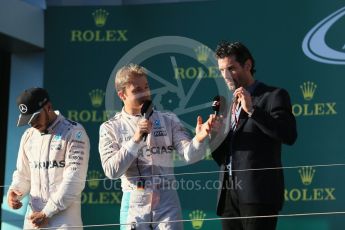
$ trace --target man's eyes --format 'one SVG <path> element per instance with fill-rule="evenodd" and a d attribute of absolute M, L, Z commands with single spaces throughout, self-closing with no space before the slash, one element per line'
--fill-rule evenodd
<path fill-rule="evenodd" d="M 148 90 L 149 88 L 147 85 L 145 88 L 141 89 L 142 88 L 134 89 L 132 92 L 133 94 L 140 93 L 140 92 Z"/>

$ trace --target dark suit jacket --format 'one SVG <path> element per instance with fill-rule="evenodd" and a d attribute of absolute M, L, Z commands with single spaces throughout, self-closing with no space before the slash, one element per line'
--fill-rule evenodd
<path fill-rule="evenodd" d="M 225 171 L 226 160 L 228 154 L 232 154 L 232 169 L 234 170 L 282 167 L 281 158 L 281 153 L 282 143 L 292 145 L 295 141 L 297 137 L 296 122 L 292 112 L 290 98 L 287 91 L 283 89 L 268 86 L 262 83 L 259 83 L 252 95 L 254 110 L 251 118 L 242 110 L 239 117 L 239 122 L 237 128 L 233 133 L 231 130 L 225 139 L 212 154 L 214 159 L 220 167 L 220 171 Z M 280 169 L 271 169 L 273 170 L 233 171 L 233 177 L 237 180 L 239 185 L 236 189 L 240 203 L 247 204 L 255 204 L 272 205 L 279 210 L 282 208 L 284 197 L 284 184 L 283 171 Z M 224 188 L 218 192 L 217 214 L 222 216 L 224 206 L 230 204 L 225 204 L 225 192 Z M 224 173 L 220 173 L 220 178 L 224 186 Z"/>

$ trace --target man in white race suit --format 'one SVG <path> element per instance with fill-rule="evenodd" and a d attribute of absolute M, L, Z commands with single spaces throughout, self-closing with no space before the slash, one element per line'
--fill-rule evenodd
<path fill-rule="evenodd" d="M 183 229 L 183 223 L 177 221 L 181 219 L 181 210 L 177 191 L 170 186 L 175 180 L 173 173 L 173 154 L 175 149 L 186 162 L 194 162 L 203 158 L 207 145 L 207 139 L 215 116 L 211 114 L 209 119 L 203 124 L 200 115 L 197 119 L 196 132 L 195 138 L 191 139 L 174 113 L 153 110 L 152 116 L 146 119 L 141 115 L 141 109 L 145 101 L 150 100 L 150 91 L 148 83 L 146 69 L 133 63 L 123 67 L 116 73 L 115 84 L 117 94 L 124 104 L 123 110 L 101 125 L 100 130 L 99 150 L 104 171 L 106 176 L 112 179 L 121 177 L 121 181 L 123 193 L 120 214 L 121 229 L 133 229 L 178 230 Z M 151 224 L 145 224 L 141 222 L 159 222 Z"/>
<path fill-rule="evenodd" d="M 63 117 L 58 111 L 54 111 L 48 95 L 47 91 L 41 88 L 31 88 L 24 91 L 17 99 L 20 114 L 17 126 L 28 125 L 32 126 L 26 130 L 21 139 L 17 161 L 16 169 L 13 175 L 13 179 L 7 195 L 8 205 L 14 209 L 18 209 L 22 207 L 21 198 L 29 193 L 29 202 L 24 223 L 24 229 L 40 228 L 45 227 L 54 227 L 54 229 L 72 229 L 68 226 L 82 226 L 81 211 L 81 193 L 84 188 L 89 158 L 89 139 L 83 127 L 79 124 Z M 83 229 L 81 227 L 73 229 Z"/>

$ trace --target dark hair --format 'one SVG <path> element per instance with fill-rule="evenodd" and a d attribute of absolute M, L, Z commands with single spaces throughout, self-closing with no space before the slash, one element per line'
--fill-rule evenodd
<path fill-rule="evenodd" d="M 255 61 L 248 48 L 241 43 L 239 42 L 235 42 L 231 43 L 227 41 L 221 41 L 217 46 L 216 48 L 215 55 L 217 59 L 219 59 L 227 57 L 234 56 L 237 62 L 239 62 L 242 67 L 244 66 L 245 62 L 249 59 L 251 60 L 252 64 L 251 73 L 253 74 L 256 72 L 255 67 Z"/>

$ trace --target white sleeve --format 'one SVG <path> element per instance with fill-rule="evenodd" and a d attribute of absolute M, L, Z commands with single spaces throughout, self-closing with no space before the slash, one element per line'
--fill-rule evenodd
<path fill-rule="evenodd" d="M 85 186 L 89 158 L 90 146 L 89 139 L 84 129 L 82 128 L 80 129 L 74 129 L 69 137 L 66 149 L 65 158 L 65 168 L 63 174 L 63 178 L 61 183 L 58 188 L 58 191 L 51 196 L 48 201 L 46 205 L 42 211 L 49 217 L 53 216 L 60 211 L 67 209 L 73 202 L 81 202 L 77 200 Z"/>
<path fill-rule="evenodd" d="M 172 114 L 172 121 L 171 125 L 172 125 L 173 144 L 179 153 L 183 155 L 184 159 L 188 162 L 195 162 L 200 160 L 204 157 L 206 152 L 207 142 L 206 140 L 201 143 L 195 138 L 195 137 L 191 140 L 187 132 L 176 115 Z"/>
<path fill-rule="evenodd" d="M 24 196 L 30 192 L 31 184 L 31 173 L 30 168 L 29 161 L 26 154 L 24 146 L 28 138 L 28 135 L 29 131 L 27 130 L 23 135 L 21 139 L 18 154 L 16 166 L 16 170 L 14 171 L 13 176 L 12 182 L 10 187 L 9 190 L 11 189 L 16 190 L 22 193 L 23 195 Z"/>
<path fill-rule="evenodd" d="M 133 162 L 138 156 L 138 151 L 140 147 L 140 143 L 135 143 L 132 139 L 128 141 L 122 143 L 126 143 L 120 147 L 119 139 L 116 137 L 116 133 L 113 127 L 109 123 L 105 123 L 101 125 L 99 135 L 99 150 L 102 166 L 105 174 L 108 178 L 113 179 L 118 178 L 124 174 Z"/>

